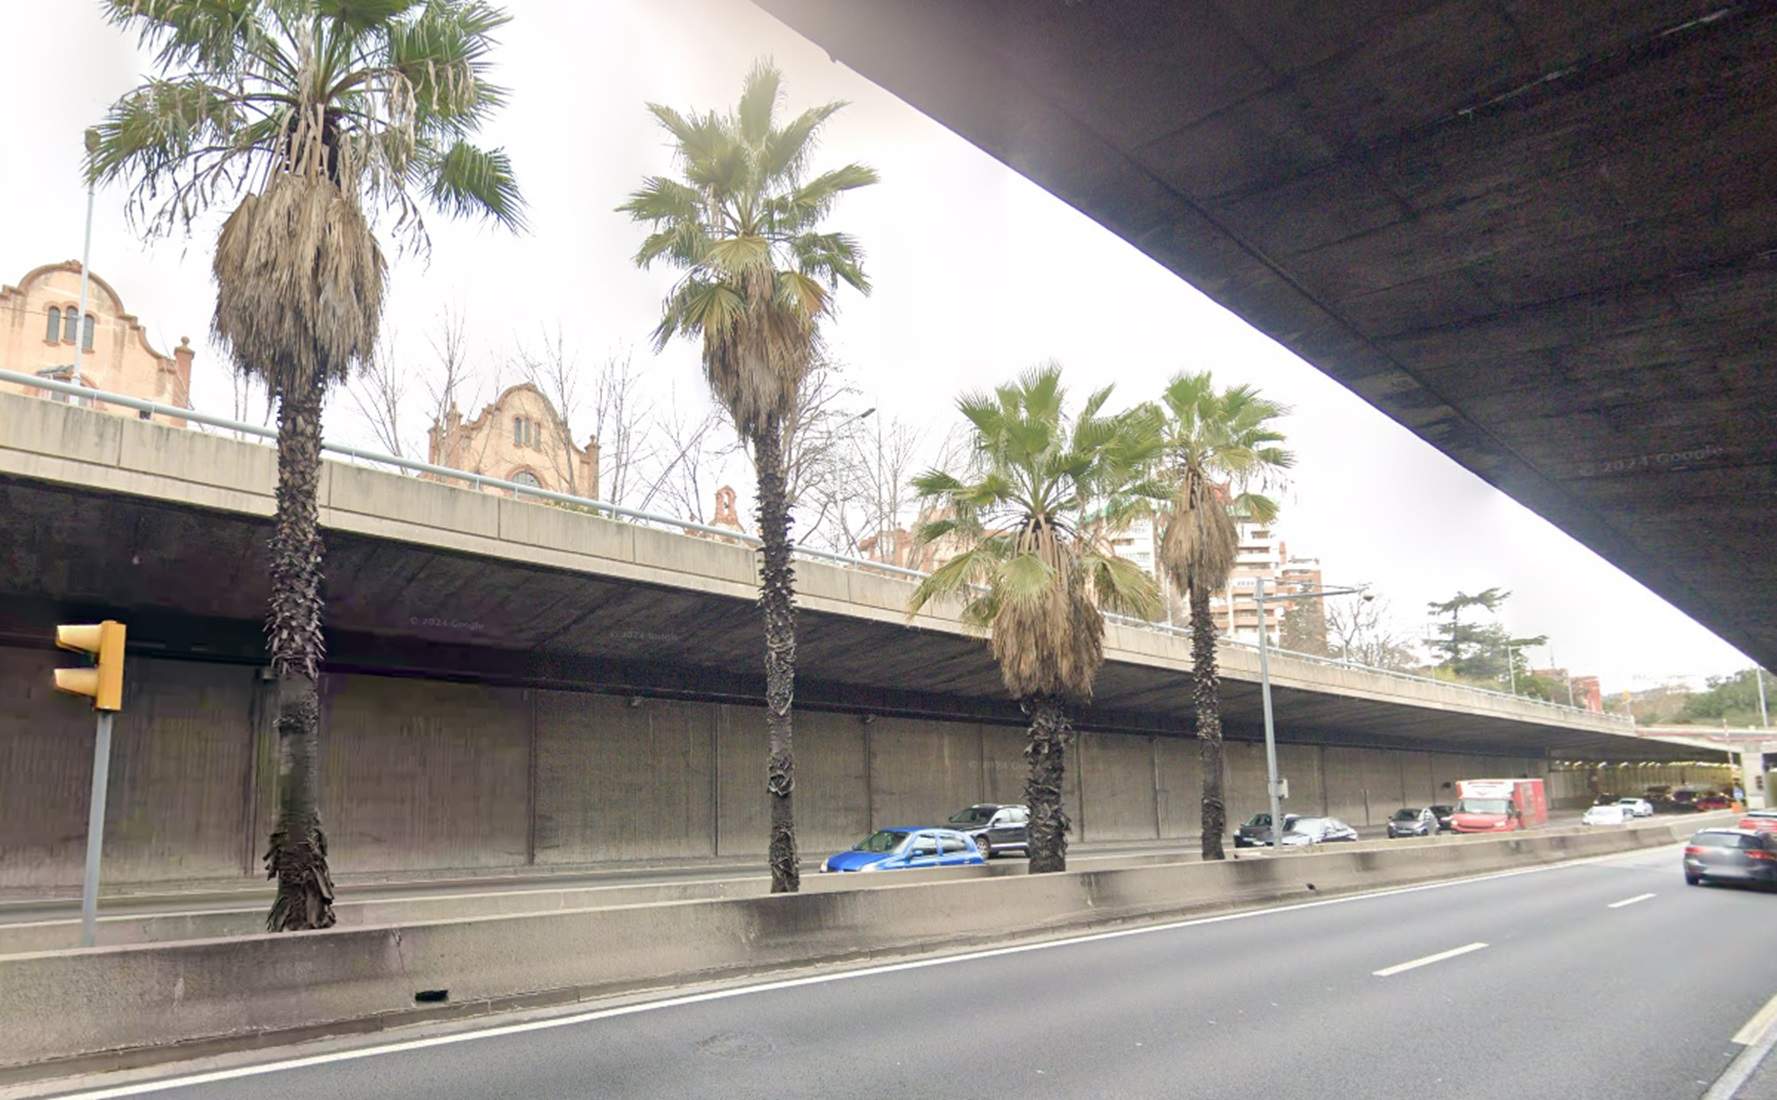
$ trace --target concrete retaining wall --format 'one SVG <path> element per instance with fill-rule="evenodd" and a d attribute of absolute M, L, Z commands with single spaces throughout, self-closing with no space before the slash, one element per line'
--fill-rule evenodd
<path fill-rule="evenodd" d="M 765 849 L 764 721 L 754 708 L 618 696 L 331 673 L 323 678 L 324 815 L 336 871 L 342 874 L 493 870 L 754 854 Z M 256 877 L 275 802 L 275 748 L 265 686 L 252 668 L 132 657 L 126 708 L 118 722 L 106 837 L 104 880 L 109 885 Z M 875 825 L 932 822 L 973 801 L 1020 801 L 1025 778 L 1023 730 L 965 722 L 920 722 L 804 710 L 797 713 L 798 825 L 805 854 L 847 847 Z M 0 648 L 0 680 L 16 687 L 0 701 L 0 890 L 71 889 L 79 884 L 92 736 L 90 713 L 49 689 L 54 651 Z M 1199 747 L 1195 740 L 1093 733 L 1083 735 L 1068 765 L 1066 798 L 1079 841 L 1194 838 L 1199 818 Z M 1279 747 L 1295 813 L 1331 813 L 1359 826 L 1379 823 L 1400 804 L 1448 800 L 1450 780 L 1485 774 L 1540 774 L 1541 761 L 1287 744 Z M 1236 821 L 1265 806 L 1263 746 L 1231 741 L 1226 747 L 1229 816 Z"/>
<path fill-rule="evenodd" d="M 368 1026 L 412 1018 L 419 991 L 447 990 L 453 1006 L 561 999 L 901 951 L 948 947 L 1028 933 L 1195 912 L 1255 902 L 1331 894 L 1620 851 L 1677 840 L 1697 824 L 1692 821 L 1618 830 L 1195 864 L 1180 864 L 665 904 L 172 944 L 49 952 L 0 958 L 0 1063 L 31 1064 L 117 1051 L 278 1033 Z"/>

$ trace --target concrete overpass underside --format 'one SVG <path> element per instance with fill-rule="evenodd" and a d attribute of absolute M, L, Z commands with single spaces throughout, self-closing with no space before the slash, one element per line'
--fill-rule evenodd
<path fill-rule="evenodd" d="M 1723 0 L 1375 0 L 1339 4 L 1142 0 L 1079 3 L 1060 0 L 758 0 L 762 6 L 854 68 L 1080 209 L 1488 481 L 1545 516 L 1762 663 L 1777 664 L 1777 555 L 1769 554 L 1777 452 L 1766 414 L 1776 407 L 1777 259 L 1777 4 Z"/>

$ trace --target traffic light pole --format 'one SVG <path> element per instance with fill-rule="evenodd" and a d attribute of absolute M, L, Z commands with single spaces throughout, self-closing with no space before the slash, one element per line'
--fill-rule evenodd
<path fill-rule="evenodd" d="M 114 712 L 101 710 L 97 712 L 97 721 L 82 892 L 82 921 L 81 944 L 84 948 L 94 946 L 96 937 L 97 899 L 107 795 L 112 732 Z"/>

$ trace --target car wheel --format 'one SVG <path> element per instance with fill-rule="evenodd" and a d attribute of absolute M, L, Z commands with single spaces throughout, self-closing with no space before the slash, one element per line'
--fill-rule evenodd
<path fill-rule="evenodd" d="M 1686 873 L 1684 877 L 1687 885 L 1693 886 L 1697 886 L 1701 884 L 1701 876 Z"/>
<path fill-rule="evenodd" d="M 993 851 L 990 840 L 985 836 L 976 839 L 977 846 L 985 862 L 993 858 Z"/>

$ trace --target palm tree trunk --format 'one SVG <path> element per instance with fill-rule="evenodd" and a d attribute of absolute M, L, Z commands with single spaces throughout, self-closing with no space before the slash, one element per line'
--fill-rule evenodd
<path fill-rule="evenodd" d="M 794 773 L 792 712 L 795 672 L 794 580 L 782 452 L 782 429 L 775 416 L 752 439 L 759 495 L 760 535 L 763 542 L 761 602 L 765 623 L 765 669 L 768 734 L 767 787 L 770 809 L 769 862 L 772 893 L 790 893 L 799 891 L 799 870 L 793 811 Z"/>
<path fill-rule="evenodd" d="M 1035 696 L 1024 703 L 1031 720 L 1025 757 L 1029 766 L 1025 797 L 1030 816 L 1028 830 L 1030 873 L 1065 871 L 1069 823 L 1063 799 L 1066 748 L 1074 732 L 1060 699 L 1053 696 Z"/>
<path fill-rule="evenodd" d="M 1205 860 L 1221 860 L 1225 858 L 1223 834 L 1226 826 L 1224 790 L 1223 744 L 1219 711 L 1219 687 L 1216 657 L 1216 634 L 1211 620 L 1208 594 L 1199 585 L 1191 584 L 1189 590 L 1193 668 L 1193 688 L 1196 733 L 1200 743 L 1202 783 L 1201 814 L 1201 857 Z"/>
<path fill-rule="evenodd" d="M 333 926 L 333 887 L 328 869 L 326 841 L 319 819 L 318 699 L 316 680 L 324 649 L 321 627 L 322 609 L 317 489 L 320 472 L 320 424 L 324 383 L 318 378 L 309 388 L 281 395 L 278 419 L 278 476 L 275 525 L 270 544 L 271 599 L 267 627 L 272 668 L 277 677 L 278 817 L 265 859 L 268 876 L 278 880 L 277 894 L 267 918 L 268 931 L 292 931 Z"/>

